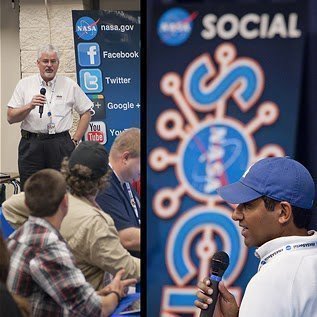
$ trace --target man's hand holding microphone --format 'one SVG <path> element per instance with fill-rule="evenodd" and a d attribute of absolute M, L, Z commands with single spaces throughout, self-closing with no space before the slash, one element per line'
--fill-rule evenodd
<path fill-rule="evenodd" d="M 213 315 L 208 316 L 210 317 L 238 317 L 239 308 L 234 297 L 228 290 L 225 286 L 223 282 L 219 282 L 218 287 L 219 293 L 218 298 Z M 197 298 L 198 298 L 195 302 L 195 306 L 199 308 L 203 311 L 207 309 L 212 302 L 212 298 L 210 297 L 213 293 L 213 289 L 210 286 L 210 282 L 209 278 L 205 278 L 204 280 L 199 282 L 197 286 L 200 289 L 197 293 Z"/>
<path fill-rule="evenodd" d="M 40 94 L 34 95 L 29 105 L 30 110 L 32 110 L 37 106 L 39 106 L 39 110 L 40 118 L 42 118 L 43 110 L 45 102 L 46 104 L 46 100 L 45 93 L 46 95 L 46 90 L 45 88 L 41 88 L 40 90 Z"/>
<path fill-rule="evenodd" d="M 221 280 L 223 275 L 225 271 L 229 265 L 229 257 L 224 251 L 220 251 L 215 253 L 211 260 L 210 277 L 206 277 L 203 281 L 198 283 L 199 290 L 197 293 L 197 300 L 195 300 L 195 306 L 201 309 L 200 317 L 238 317 L 239 312 L 239 308 L 235 299 L 233 295 L 230 293 Z"/>

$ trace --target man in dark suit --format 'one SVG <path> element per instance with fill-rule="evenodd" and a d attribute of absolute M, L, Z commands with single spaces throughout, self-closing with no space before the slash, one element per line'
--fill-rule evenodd
<path fill-rule="evenodd" d="M 140 256 L 140 202 L 138 194 L 131 185 L 131 182 L 138 179 L 140 175 L 140 129 L 136 128 L 130 128 L 121 133 L 115 140 L 110 150 L 109 159 L 109 164 L 112 170 L 109 179 L 109 183 L 105 190 L 100 193 L 96 200 L 102 209 L 112 217 L 119 234 L 122 245 L 134 256 Z"/>

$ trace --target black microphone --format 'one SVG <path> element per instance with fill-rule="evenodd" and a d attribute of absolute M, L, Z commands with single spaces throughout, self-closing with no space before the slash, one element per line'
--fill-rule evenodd
<path fill-rule="evenodd" d="M 200 317 L 211 317 L 213 316 L 218 297 L 219 292 L 218 287 L 219 282 L 220 282 L 225 271 L 229 265 L 229 258 L 228 254 L 222 251 L 219 251 L 214 254 L 211 260 L 211 267 L 210 272 L 211 274 L 209 278 L 210 282 L 210 286 L 213 290 L 213 292 L 210 296 L 206 294 L 208 296 L 212 299 L 212 303 L 207 306 L 209 307 L 205 310 L 201 310 Z"/>
<path fill-rule="evenodd" d="M 41 105 L 40 104 L 39 109 L 40 118 L 42 118 L 43 111 L 43 107 L 45 106 Z M 40 90 L 40 94 L 44 96 L 45 96 L 46 92 L 46 89 L 45 88 L 41 88 Z"/>

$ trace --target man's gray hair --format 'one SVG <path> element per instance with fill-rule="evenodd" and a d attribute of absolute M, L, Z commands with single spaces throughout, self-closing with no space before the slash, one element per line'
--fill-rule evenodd
<path fill-rule="evenodd" d="M 51 52 L 55 52 L 57 54 L 57 58 L 59 61 L 60 54 L 57 48 L 50 44 L 45 44 L 47 45 L 44 45 L 40 47 L 39 46 L 38 53 L 38 58 L 39 60 L 43 52 L 44 53 Z"/>

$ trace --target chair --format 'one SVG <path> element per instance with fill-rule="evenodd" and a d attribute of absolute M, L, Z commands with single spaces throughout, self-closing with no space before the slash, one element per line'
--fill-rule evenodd
<path fill-rule="evenodd" d="M 21 189 L 21 187 L 19 179 L 19 174 L 17 173 L 4 173 L 0 172 L 0 183 L 1 185 L 5 185 L 9 184 L 13 185 L 14 189 L 14 194 L 17 194 Z"/>

